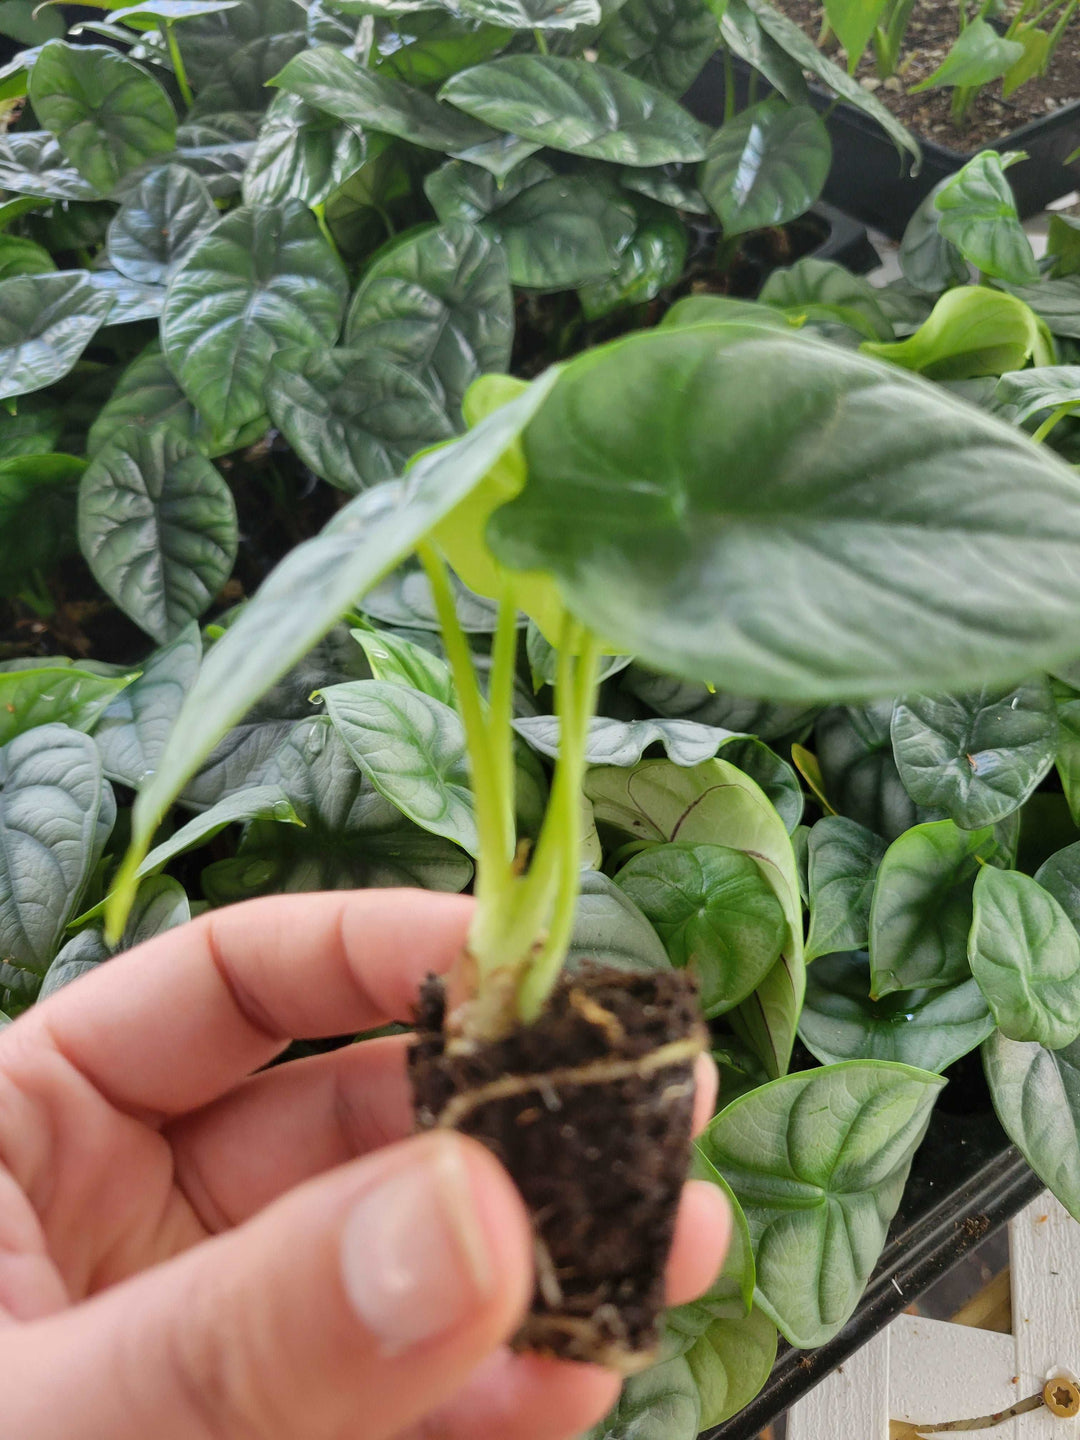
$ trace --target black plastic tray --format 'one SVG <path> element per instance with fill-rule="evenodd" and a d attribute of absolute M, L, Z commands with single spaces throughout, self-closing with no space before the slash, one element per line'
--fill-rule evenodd
<path fill-rule="evenodd" d="M 843 102 L 835 105 L 831 96 L 811 86 L 813 105 L 824 113 L 833 145 L 833 163 L 823 195 L 826 201 L 897 240 L 917 207 L 933 187 L 963 166 L 975 152 L 954 151 L 931 141 L 921 141 L 924 162 L 918 176 L 905 175 L 894 144 L 871 118 Z M 989 148 L 1027 151 L 1028 159 L 1010 168 L 1009 177 L 1021 215 L 1027 217 L 1080 186 L 1080 162 L 1063 163 L 1080 145 L 1080 106 L 1080 101 L 1020 128 Z M 723 120 L 725 85 L 723 66 L 714 56 L 685 97 L 685 103 L 704 122 L 718 126 Z M 739 104 L 746 103 L 750 66 L 733 56 Z M 760 94 L 769 94 L 769 86 L 762 80 Z"/>
<path fill-rule="evenodd" d="M 736 1417 L 705 1433 L 704 1440 L 751 1440 L 924 1293 L 936 1280 L 1041 1192 L 1043 1184 L 1009 1142 L 983 1096 L 974 1109 L 960 1109 L 967 1095 L 957 1094 L 957 1110 L 938 1110 L 915 1160 L 901 1206 L 890 1229 L 887 1245 L 854 1317 L 832 1341 L 814 1351 L 797 1351 L 783 1343 L 771 1376 L 761 1393 Z M 960 1091 L 978 1088 L 959 1081 Z"/>

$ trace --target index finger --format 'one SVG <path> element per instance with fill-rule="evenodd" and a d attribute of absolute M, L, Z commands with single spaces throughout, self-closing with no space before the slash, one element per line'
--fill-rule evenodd
<path fill-rule="evenodd" d="M 0 1067 L 11 1066 L 45 1046 L 54 1049 L 116 1107 L 145 1120 L 162 1120 L 206 1105 L 275 1058 L 296 1038 L 330 1037 L 374 1028 L 394 1020 L 409 1022 L 419 987 L 427 974 L 447 972 L 465 944 L 473 903 L 468 897 L 423 891 L 373 890 L 271 897 L 216 911 L 119 956 L 22 1017 L 0 1035 Z"/>

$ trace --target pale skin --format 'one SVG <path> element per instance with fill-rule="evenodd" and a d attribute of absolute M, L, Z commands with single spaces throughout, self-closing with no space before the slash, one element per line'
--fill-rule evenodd
<path fill-rule="evenodd" d="M 4 1327 L 3 1432 L 28 1440 L 570 1440 L 607 1413 L 619 1384 L 606 1370 L 514 1354 L 506 1347 L 532 1291 L 532 1249 L 525 1209 L 504 1170 L 476 1143 L 447 1134 L 413 1137 L 402 1037 L 376 1040 L 265 1070 L 293 1039 L 361 1032 L 409 1015 L 423 976 L 447 971 L 461 951 L 473 904 L 468 898 L 412 891 L 277 897 L 216 912 L 109 962 L 0 1031 L 0 1322 Z M 678 1304 L 704 1292 L 718 1271 L 729 1235 L 728 1210 L 716 1188 L 693 1181 L 685 1190 L 668 1275 L 669 1299 Z M 698 1121 L 703 1125 L 715 1100 L 715 1071 L 703 1060 L 698 1077 Z"/>

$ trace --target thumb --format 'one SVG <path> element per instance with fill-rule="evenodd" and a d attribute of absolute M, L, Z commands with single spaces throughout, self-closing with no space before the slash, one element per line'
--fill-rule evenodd
<path fill-rule="evenodd" d="M 478 1144 L 448 1133 L 436 1133 L 403 1142 L 303 1186 L 244 1225 L 59 1316 L 5 1333 L 5 1432 L 32 1440 L 170 1440 L 385 1440 L 451 1398 L 475 1367 L 508 1337 L 523 1314 L 532 1285 L 530 1229 L 521 1200 L 499 1164 Z"/>

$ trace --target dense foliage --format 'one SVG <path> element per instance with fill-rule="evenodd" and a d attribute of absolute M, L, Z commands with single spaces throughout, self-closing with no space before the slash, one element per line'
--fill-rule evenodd
<path fill-rule="evenodd" d="M 730 1192 L 738 1220 L 731 1260 L 709 1299 L 673 1314 L 665 1362 L 633 1382 L 600 1434 L 682 1440 L 744 1406 L 770 1369 L 778 1333 L 809 1347 L 837 1332 L 859 1300 L 947 1069 L 980 1047 L 1001 1120 L 1047 1183 L 1080 1216 L 1080 499 L 1071 460 L 1080 412 L 1080 239 L 1063 217 L 1039 265 L 1018 222 L 1002 158 L 985 153 L 928 199 L 904 239 L 904 280 L 881 288 L 814 258 L 773 273 L 756 303 L 691 292 L 699 240 L 720 283 L 737 236 L 799 215 L 823 183 L 828 140 L 803 95 L 811 60 L 762 0 L 732 0 L 719 18 L 695 3 L 473 0 L 459 12 L 410 0 L 152 0 L 105 16 L 103 48 L 54 40 L 6 68 L 12 123 L 0 146 L 0 644 L 0 982 L 8 1015 L 202 908 L 272 892 L 401 884 L 477 892 L 502 944 L 554 936 L 546 957 L 696 967 L 723 1074 L 722 1108 L 700 1146 L 700 1172 Z M 750 54 L 780 91 L 708 134 L 676 99 L 719 44 Z M 663 316 L 660 328 L 553 361 Z"/>

